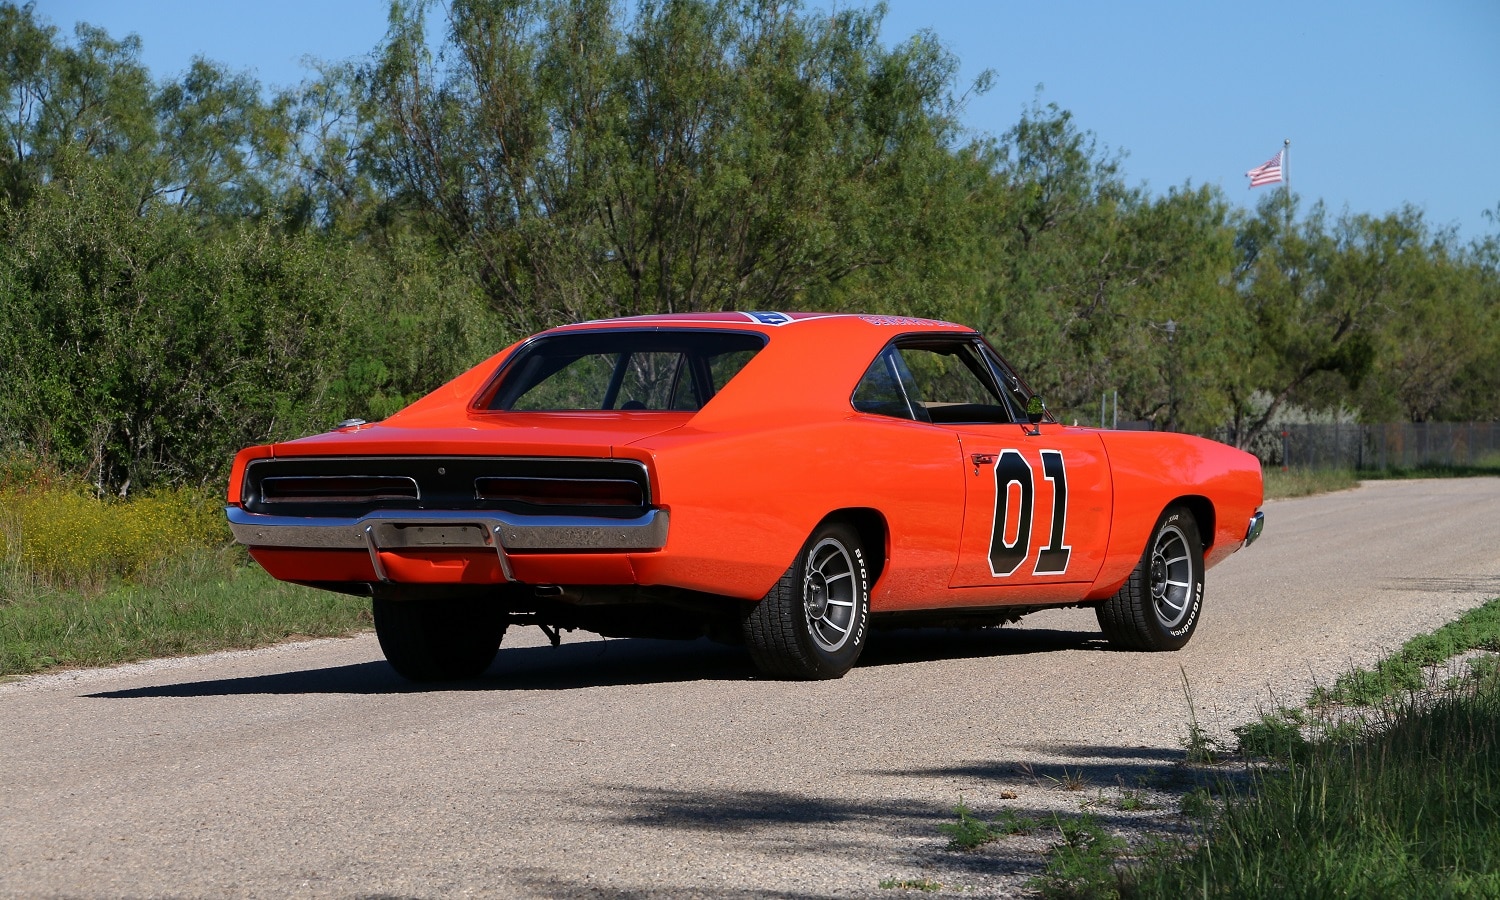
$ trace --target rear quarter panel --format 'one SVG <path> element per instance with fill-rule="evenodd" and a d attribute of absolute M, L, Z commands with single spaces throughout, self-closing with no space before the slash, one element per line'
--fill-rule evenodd
<path fill-rule="evenodd" d="M 632 560 L 642 584 L 671 584 L 747 599 L 760 599 L 785 572 L 817 524 L 836 509 L 874 510 L 886 525 L 887 547 L 873 549 L 885 559 L 884 572 L 871 598 L 877 612 L 897 596 L 903 601 L 941 601 L 954 568 L 962 518 L 963 486 L 957 437 L 920 424 L 851 413 L 846 419 L 829 422 L 805 422 L 739 432 L 705 433 L 688 427 L 641 443 L 652 454 L 661 501 L 672 515 L 672 526 L 664 553 L 638 555 Z"/>

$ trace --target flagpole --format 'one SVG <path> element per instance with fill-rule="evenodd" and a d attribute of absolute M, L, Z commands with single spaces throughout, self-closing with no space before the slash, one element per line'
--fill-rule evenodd
<path fill-rule="evenodd" d="M 1290 177 L 1289 154 L 1290 139 L 1284 139 L 1282 155 L 1282 175 L 1287 197 L 1285 219 L 1287 233 L 1289 234 L 1291 230 L 1292 200 Z"/>

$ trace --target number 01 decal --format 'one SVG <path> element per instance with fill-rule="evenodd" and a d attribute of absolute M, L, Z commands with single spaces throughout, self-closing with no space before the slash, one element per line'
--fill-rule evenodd
<path fill-rule="evenodd" d="M 1015 574 L 1031 553 L 1035 478 L 1031 465 L 1018 450 L 1008 449 L 1001 453 L 995 465 L 995 513 L 989 560 L 994 577 L 1005 577 Z M 1056 450 L 1041 450 L 1040 454 L 1044 479 L 1053 483 L 1053 504 L 1047 543 L 1038 550 L 1033 575 L 1059 575 L 1066 573 L 1072 549 L 1064 543 L 1067 506 L 1066 470 L 1062 453 Z M 1014 540 L 1007 541 L 1012 485 L 1019 486 L 1018 521 Z"/>

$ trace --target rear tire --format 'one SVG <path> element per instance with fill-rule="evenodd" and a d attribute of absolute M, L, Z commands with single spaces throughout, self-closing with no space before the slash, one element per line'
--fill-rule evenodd
<path fill-rule="evenodd" d="M 822 525 L 808 540 L 789 569 L 763 599 L 749 607 L 742 624 L 743 636 L 752 658 L 762 673 L 774 677 L 809 680 L 840 678 L 854 665 L 862 651 L 868 633 L 869 582 L 867 558 L 856 530 L 840 522 Z"/>
<path fill-rule="evenodd" d="M 1165 511 L 1156 524 L 1141 560 L 1115 596 L 1096 607 L 1096 615 L 1102 631 L 1110 643 L 1122 649 L 1153 651 L 1177 650 L 1186 645 L 1197 627 L 1203 599 L 1203 552 L 1197 524 L 1190 510 L 1183 506 L 1174 506 Z"/>
<path fill-rule="evenodd" d="M 378 640 L 388 662 L 403 677 L 416 682 L 447 681 L 477 678 L 492 662 L 506 628 L 498 602 L 465 598 L 448 598 L 401 600 L 376 596 L 373 601 L 373 613 Z"/>

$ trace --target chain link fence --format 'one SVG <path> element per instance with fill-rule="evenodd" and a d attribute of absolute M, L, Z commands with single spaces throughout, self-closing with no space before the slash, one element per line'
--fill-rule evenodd
<path fill-rule="evenodd" d="M 1264 434 L 1249 449 L 1267 467 L 1290 468 L 1350 468 L 1364 470 L 1406 469 L 1435 466 L 1448 467 L 1500 467 L 1500 423 L 1477 423 L 1315 424 L 1288 425 Z"/>

